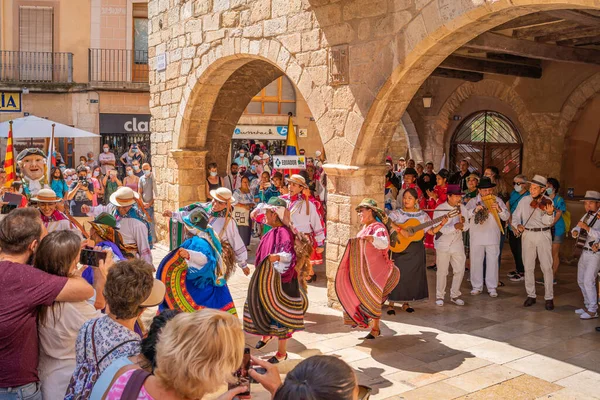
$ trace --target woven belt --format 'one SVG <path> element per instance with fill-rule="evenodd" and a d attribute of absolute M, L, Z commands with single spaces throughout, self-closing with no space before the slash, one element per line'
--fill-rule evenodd
<path fill-rule="evenodd" d="M 535 232 L 540 232 L 547 231 L 551 229 L 551 227 L 547 227 L 543 228 L 525 228 L 525 230 Z"/>

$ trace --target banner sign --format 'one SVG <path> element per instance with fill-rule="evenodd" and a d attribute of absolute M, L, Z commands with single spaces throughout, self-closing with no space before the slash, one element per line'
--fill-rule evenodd
<path fill-rule="evenodd" d="M 247 208 L 234 206 L 233 213 L 233 218 L 236 222 L 238 226 L 250 226 L 250 212 Z"/>
<path fill-rule="evenodd" d="M 234 130 L 232 137 L 232 139 L 248 139 L 271 140 L 286 140 L 288 129 L 287 125 L 278 126 L 260 125 L 238 125 Z"/>
<path fill-rule="evenodd" d="M 99 123 L 100 133 L 115 134 L 144 133 L 150 132 L 150 120 L 151 116 L 148 114 L 107 114 L 101 113 L 99 116 Z"/>
<path fill-rule="evenodd" d="M 8 92 L 0 91 L 0 112 L 21 112 L 21 92 Z"/>
<path fill-rule="evenodd" d="M 303 170 L 306 169 L 306 160 L 305 156 L 283 156 L 273 155 L 273 164 L 275 169 L 299 169 Z"/>

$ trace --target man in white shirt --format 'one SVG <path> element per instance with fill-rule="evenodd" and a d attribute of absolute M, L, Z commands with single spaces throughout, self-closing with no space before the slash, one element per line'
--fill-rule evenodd
<path fill-rule="evenodd" d="M 493 189 L 496 185 L 487 177 L 482 177 L 478 186 L 479 194 L 468 202 L 466 206 L 468 214 L 470 233 L 470 241 L 471 263 L 470 277 L 472 288 L 471 295 L 477 295 L 482 293 L 484 281 L 484 257 L 486 261 L 485 283 L 490 297 L 498 297 L 497 291 L 499 267 L 498 263 L 500 251 L 501 228 L 492 213 L 496 213 L 502 221 L 508 221 L 510 213 L 501 199 L 493 194 Z M 482 200 L 487 196 L 494 196 L 494 200 L 488 208 Z"/>
<path fill-rule="evenodd" d="M 114 154 L 110 150 L 110 146 L 107 144 L 103 144 L 103 151 L 98 157 L 98 161 L 101 167 L 102 173 L 104 176 L 111 170 L 115 169 L 116 162 L 116 158 Z"/>
<path fill-rule="evenodd" d="M 450 296 L 451 302 L 462 307 L 465 303 L 460 297 L 461 296 L 460 287 L 464 276 L 466 259 L 463 240 L 463 232 L 468 230 L 469 225 L 466 222 L 467 210 L 462 204 L 462 193 L 459 185 L 448 185 L 447 193 L 448 197 L 446 202 L 438 206 L 434 212 L 433 219 L 449 215 L 448 214 L 452 211 L 458 208 L 461 212 L 459 214 L 450 218 L 444 218 L 440 224 L 432 229 L 435 235 L 436 263 L 437 267 L 436 280 L 436 305 L 443 306 L 446 292 L 447 278 L 449 270 L 449 266 L 452 265 L 453 275 Z"/>
<path fill-rule="evenodd" d="M 600 192 L 594 191 L 587 191 L 583 200 L 586 213 L 571 231 L 572 236 L 577 239 L 584 236 L 584 232 L 587 234 L 578 264 L 578 283 L 583 295 L 584 301 L 584 308 L 574 311 L 584 320 L 598 318 L 598 295 L 596 283 L 597 277 L 600 270 L 600 252 L 597 248 L 600 242 Z"/>
<path fill-rule="evenodd" d="M 237 189 L 241 187 L 241 180 L 242 176 L 238 173 L 239 171 L 239 165 L 235 162 L 230 165 L 230 173 L 223 178 L 224 186 L 228 189 L 233 193 Z"/>
<path fill-rule="evenodd" d="M 530 182 L 530 195 L 523 197 L 519 203 L 512 217 L 512 225 L 522 236 L 522 253 L 525 272 L 525 285 L 528 297 L 524 303 L 525 308 L 536 304 L 535 275 L 536 254 L 539 259 L 541 269 L 543 273 L 545 290 L 545 308 L 550 311 L 554 309 L 553 296 L 552 244 L 551 227 L 554 221 L 554 208 L 552 200 L 544 195 L 547 184 L 547 178 L 536 174 Z"/>

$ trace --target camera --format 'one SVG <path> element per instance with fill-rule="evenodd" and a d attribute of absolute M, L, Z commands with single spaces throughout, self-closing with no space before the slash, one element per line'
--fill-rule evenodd
<path fill-rule="evenodd" d="M 86 180 L 88 179 L 79 179 L 79 183 L 82 185 L 87 187 L 89 184 L 90 183 Z"/>

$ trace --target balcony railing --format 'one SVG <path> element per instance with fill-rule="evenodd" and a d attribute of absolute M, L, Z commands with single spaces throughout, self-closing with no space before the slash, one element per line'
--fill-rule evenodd
<path fill-rule="evenodd" d="M 38 52 L 16 51 L 0 51 L 0 82 L 19 83 L 73 83 L 73 54 L 61 52 Z"/>
<path fill-rule="evenodd" d="M 104 86 L 115 86 L 138 87 L 143 88 L 148 86 L 149 73 L 148 70 L 148 55 L 147 51 L 128 50 L 120 49 L 89 49 L 89 80 L 93 85 Z"/>

